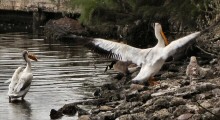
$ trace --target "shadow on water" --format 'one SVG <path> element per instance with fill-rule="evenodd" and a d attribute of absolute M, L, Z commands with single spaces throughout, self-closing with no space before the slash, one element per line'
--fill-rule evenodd
<path fill-rule="evenodd" d="M 10 112 L 9 114 L 12 118 L 13 119 L 18 119 L 16 120 L 23 119 L 30 120 L 31 118 L 32 111 L 31 108 L 31 103 L 27 102 L 29 101 L 23 100 L 13 100 L 13 102 L 11 103 L 9 103 L 9 105 L 11 109 L 9 112 Z"/>

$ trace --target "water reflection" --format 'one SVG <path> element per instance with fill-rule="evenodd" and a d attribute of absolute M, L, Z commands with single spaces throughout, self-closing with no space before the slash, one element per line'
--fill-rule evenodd
<path fill-rule="evenodd" d="M 57 109 L 67 103 L 75 102 L 80 100 L 92 97 L 92 91 L 98 86 L 100 86 L 105 83 L 108 75 L 103 73 L 107 63 L 105 62 L 108 60 L 104 60 L 91 53 L 91 52 L 80 45 L 70 44 L 64 44 L 57 41 L 45 41 L 42 37 L 38 37 L 25 33 L 8 33 L 6 34 L 0 34 L 0 83 L 0 119 L 14 120 L 16 118 L 22 118 L 34 120 L 40 120 L 49 119 L 49 113 L 52 108 Z M 13 104 L 8 103 L 8 98 L 7 94 L 8 88 L 8 84 L 3 83 L 11 77 L 15 69 L 19 66 L 25 64 L 25 63 L 21 56 L 21 52 L 25 49 L 37 55 L 39 62 L 32 62 L 32 71 L 34 76 L 31 87 L 28 93 L 25 98 L 26 102 L 20 102 Z M 70 119 L 74 119 L 71 117 L 63 117 L 62 120 Z"/>
<path fill-rule="evenodd" d="M 9 105 L 11 109 L 10 109 L 9 113 L 9 117 L 11 117 L 11 119 L 18 120 L 23 120 L 23 119 L 27 120 L 31 120 L 31 115 L 32 111 L 31 109 L 31 105 L 28 101 L 24 100 L 23 101 L 21 100 L 14 100 L 12 104 L 11 102 Z"/>

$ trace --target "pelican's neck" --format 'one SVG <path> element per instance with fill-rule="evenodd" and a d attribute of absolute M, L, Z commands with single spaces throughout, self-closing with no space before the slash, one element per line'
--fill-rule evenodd
<path fill-rule="evenodd" d="M 165 47 L 165 43 L 163 38 L 160 32 L 161 31 L 156 31 L 155 29 L 155 35 L 158 41 L 157 45 L 154 47 Z"/>
<path fill-rule="evenodd" d="M 31 71 L 31 62 L 27 55 L 25 56 L 25 60 L 27 64 L 26 65 L 26 69 L 25 67 L 26 71 Z"/>

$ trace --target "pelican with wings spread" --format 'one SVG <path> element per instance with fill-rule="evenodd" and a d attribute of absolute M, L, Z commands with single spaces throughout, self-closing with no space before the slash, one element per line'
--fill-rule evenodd
<path fill-rule="evenodd" d="M 11 81 L 9 85 L 9 89 L 8 93 L 9 99 L 9 101 L 10 103 L 12 98 L 17 98 L 22 97 L 22 101 L 29 90 L 33 77 L 31 69 L 31 63 L 30 59 L 37 61 L 37 58 L 33 55 L 28 52 L 29 51 L 24 50 L 22 54 L 23 57 L 26 63 L 26 67 L 23 71 L 23 67 L 18 67 L 15 71 L 11 79 Z"/>
<path fill-rule="evenodd" d="M 161 68 L 165 62 L 166 59 L 174 54 L 177 50 L 177 49 L 181 47 L 201 34 L 201 32 L 195 32 L 190 34 L 186 36 L 173 41 L 169 44 L 162 30 L 162 28 L 160 24 L 159 23 L 155 23 L 154 25 L 155 35 L 158 41 L 158 42 L 155 47 L 144 49 L 136 48 L 128 45 L 115 42 L 103 39 L 97 38 L 92 39 L 86 46 L 87 47 L 104 56 L 118 60 L 126 62 L 131 62 L 136 64 L 141 67 L 140 71 L 137 76 L 132 79 L 133 84 L 134 83 L 144 83 L 147 79 L 150 83 L 154 84 L 156 82 L 152 82 L 154 78 L 153 77 Z"/>

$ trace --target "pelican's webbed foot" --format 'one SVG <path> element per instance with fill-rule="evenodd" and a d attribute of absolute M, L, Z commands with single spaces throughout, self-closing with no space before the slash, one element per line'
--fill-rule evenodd
<path fill-rule="evenodd" d="M 160 84 L 159 81 L 158 83 L 154 77 L 150 77 L 148 81 L 148 82 L 150 86 L 154 86 Z"/>

